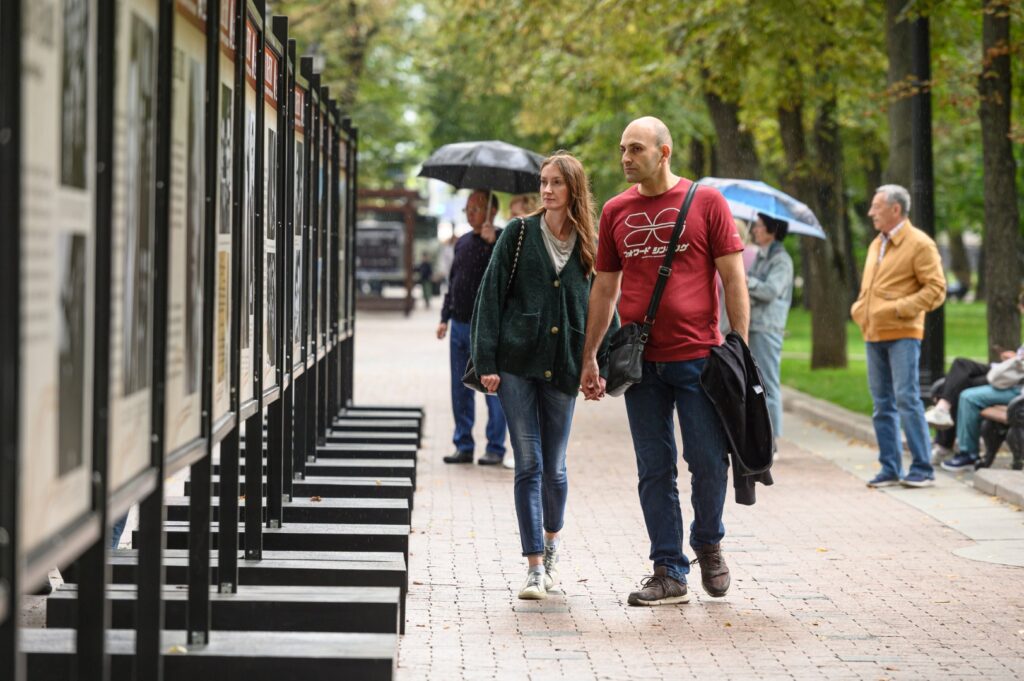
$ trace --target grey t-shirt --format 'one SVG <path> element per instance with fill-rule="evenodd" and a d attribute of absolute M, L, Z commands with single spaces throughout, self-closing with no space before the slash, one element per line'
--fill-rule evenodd
<path fill-rule="evenodd" d="M 543 215 L 541 215 L 541 231 L 543 235 L 545 247 L 552 260 L 553 265 L 556 272 L 560 273 L 564 267 L 572 253 L 577 240 L 577 235 L 575 229 L 570 233 L 570 237 L 563 242 L 554 236 Z"/>

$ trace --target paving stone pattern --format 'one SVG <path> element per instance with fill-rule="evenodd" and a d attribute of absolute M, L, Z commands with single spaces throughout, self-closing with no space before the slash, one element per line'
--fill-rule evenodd
<path fill-rule="evenodd" d="M 725 552 L 733 577 L 732 589 L 724 599 L 710 599 L 700 589 L 697 568 L 691 576 L 694 597 L 690 604 L 647 609 L 626 606 L 626 596 L 650 570 L 647 540 L 636 492 L 636 472 L 622 399 L 610 398 L 597 404 L 578 400 L 568 459 L 570 487 L 561 567 L 562 591 L 541 602 L 521 602 L 514 597 L 525 575 L 512 499 L 512 472 L 504 469 L 444 465 L 440 458 L 452 450 L 447 343 L 434 339 L 435 311 L 405 317 L 361 313 L 357 337 L 357 403 L 421 403 L 428 412 L 410 547 L 410 585 L 407 632 L 400 646 L 399 679 L 814 679 L 1008 679 L 1024 677 L 1024 569 L 967 560 L 952 553 L 974 543 L 964 535 L 890 495 L 867 489 L 862 481 L 797 443 L 784 441 L 772 488 L 758 488 L 758 504 L 748 508 L 727 502 Z M 478 456 L 483 451 L 483 421 L 477 421 Z M 478 398 L 478 420 L 485 416 L 482 398 Z M 693 514 L 684 502 L 686 523 Z"/>

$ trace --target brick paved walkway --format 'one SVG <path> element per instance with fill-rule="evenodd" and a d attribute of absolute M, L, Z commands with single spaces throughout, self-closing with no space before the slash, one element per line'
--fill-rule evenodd
<path fill-rule="evenodd" d="M 514 597 L 524 575 L 513 509 L 511 471 L 444 465 L 439 458 L 450 451 L 451 420 L 448 394 L 447 344 L 433 340 L 434 310 L 408 318 L 362 314 L 357 337 L 357 403 L 421 403 L 428 410 L 410 552 L 410 588 L 407 633 L 401 644 L 399 679 L 665 679 L 704 678 L 1010 679 L 1024 677 L 1024 569 L 968 560 L 952 553 L 974 543 L 959 532 L 886 493 L 866 489 L 861 481 L 798 443 L 785 441 L 773 488 L 758 488 L 759 504 L 750 508 L 727 503 L 725 552 L 734 576 L 727 598 L 711 600 L 697 586 L 690 604 L 650 609 L 628 608 L 624 598 L 650 569 L 646 536 L 636 493 L 635 470 L 622 400 L 610 398 L 598 404 L 578 402 L 568 457 L 570 487 L 561 570 L 564 591 L 543 602 L 520 602 Z M 815 438 L 815 446 L 844 447 L 847 440 L 827 435 Z"/>

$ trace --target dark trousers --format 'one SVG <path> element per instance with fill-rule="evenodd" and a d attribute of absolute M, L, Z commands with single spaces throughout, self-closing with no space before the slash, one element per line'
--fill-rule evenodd
<path fill-rule="evenodd" d="M 966 389 L 987 384 L 986 376 L 990 365 L 980 363 L 964 358 L 956 358 L 953 362 L 938 397 L 946 400 L 951 404 L 950 413 L 955 422 L 960 394 Z M 952 449 L 956 436 L 956 428 L 951 428 L 937 431 L 934 440 L 939 445 Z"/>

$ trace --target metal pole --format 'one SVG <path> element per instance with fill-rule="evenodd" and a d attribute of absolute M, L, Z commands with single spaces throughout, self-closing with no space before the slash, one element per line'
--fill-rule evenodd
<path fill-rule="evenodd" d="M 914 225 L 935 239 L 934 212 L 934 184 L 933 169 L 929 25 L 927 17 L 919 16 L 913 22 L 911 28 L 912 65 L 914 77 L 915 93 L 911 100 L 912 120 L 912 152 L 913 158 L 912 213 Z M 926 315 L 925 330 L 920 359 L 920 381 L 923 398 L 930 399 L 930 385 L 944 374 L 944 307 L 940 308 Z"/>

